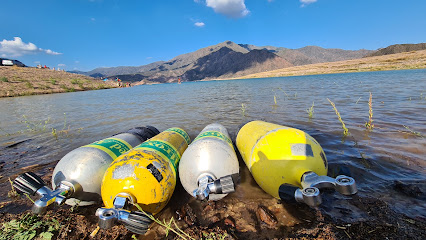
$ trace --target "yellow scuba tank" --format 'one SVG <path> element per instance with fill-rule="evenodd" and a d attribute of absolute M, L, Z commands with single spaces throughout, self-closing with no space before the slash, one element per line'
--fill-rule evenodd
<path fill-rule="evenodd" d="M 136 208 L 131 204 L 138 204 L 144 211 L 152 214 L 156 214 L 164 208 L 171 197 L 176 185 L 178 164 L 183 153 L 190 143 L 190 139 L 187 133 L 183 130 L 179 128 L 170 128 L 147 141 L 137 146 L 125 154 L 113 161 L 105 173 L 102 183 L 101 193 L 105 208 L 99 208 L 96 214 L 99 218 L 99 225 L 103 228 L 109 228 L 118 220 L 122 222 L 129 230 L 137 233 L 144 234 L 148 228 L 150 221 L 146 216 L 138 212 L 130 212 Z"/>
<path fill-rule="evenodd" d="M 335 178 L 327 177 L 327 160 L 323 150 L 317 141 L 308 134 L 298 129 L 260 121 L 253 121 L 244 125 L 239 131 L 236 140 L 236 145 L 243 159 L 259 186 L 266 192 L 276 198 L 280 198 L 286 200 L 293 198 L 299 202 L 303 202 L 311 206 L 315 206 L 321 203 L 319 188 L 334 188 L 341 193 L 347 195 L 355 194 L 357 192 L 355 182 L 352 178 L 342 175 Z"/>

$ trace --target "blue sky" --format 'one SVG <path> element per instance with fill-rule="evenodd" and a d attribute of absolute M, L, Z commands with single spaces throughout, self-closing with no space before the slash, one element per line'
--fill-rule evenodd
<path fill-rule="evenodd" d="M 99 67 L 128 66 L 138 66 L 161 60 L 168 60 L 176 56 L 228 40 L 235 42 L 263 46 L 268 45 L 290 48 L 298 48 L 310 45 L 315 45 L 327 48 L 339 48 L 351 50 L 363 49 L 375 49 L 398 43 L 413 43 L 426 42 L 426 0 L 237 0 L 62 0 L 2 0 L 0 6 L 0 56 L 18 59 L 30 66 L 40 64 L 72 70 L 76 69 L 86 71 Z"/>

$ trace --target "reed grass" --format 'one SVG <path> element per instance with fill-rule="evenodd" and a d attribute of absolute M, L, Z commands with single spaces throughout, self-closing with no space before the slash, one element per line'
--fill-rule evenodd
<path fill-rule="evenodd" d="M 150 214 L 146 213 L 138 204 L 133 204 L 138 210 L 150 219 L 158 224 L 164 228 L 165 228 L 166 232 L 166 238 L 168 235 L 169 231 L 171 231 L 175 233 L 176 235 L 182 239 L 187 239 L 196 240 L 193 238 L 178 227 L 172 216 L 169 222 L 166 222 L 166 220 L 161 221 Z M 173 222 L 173 226 L 172 224 Z"/>
<path fill-rule="evenodd" d="M 404 128 L 405 128 L 413 135 L 423 138 L 425 137 L 419 132 L 414 131 L 409 128 L 408 126 L 404 125 L 403 124 Z"/>
<path fill-rule="evenodd" d="M 274 105 L 277 105 L 276 95 L 274 95 Z"/>
<path fill-rule="evenodd" d="M 372 94 L 370 91 L 369 103 L 368 101 L 369 109 L 369 118 L 368 122 L 365 123 L 365 128 L 366 126 L 367 130 L 373 130 L 374 126 L 373 121 L 373 117 L 372 100 Z"/>
<path fill-rule="evenodd" d="M 360 96 L 356 102 L 357 105 L 358 103 L 361 99 L 361 98 Z"/>
<path fill-rule="evenodd" d="M 246 106 L 243 102 L 241 105 L 241 112 L 243 117 L 247 116 L 245 115 L 246 111 Z"/>
<path fill-rule="evenodd" d="M 281 88 L 277 88 L 284 93 L 286 95 L 287 99 L 289 99 L 289 95 Z"/>
<path fill-rule="evenodd" d="M 311 119 L 313 118 L 314 108 L 314 101 L 312 105 L 309 109 L 306 110 L 308 114 L 310 120 Z"/>
<path fill-rule="evenodd" d="M 344 122 L 341 117 L 340 114 L 335 105 L 331 100 L 327 98 L 327 99 L 333 107 L 333 110 L 334 108 L 336 114 L 338 117 L 338 118 L 342 125 L 343 130 L 343 134 L 345 137 L 350 135 L 349 131 L 346 127 Z"/>

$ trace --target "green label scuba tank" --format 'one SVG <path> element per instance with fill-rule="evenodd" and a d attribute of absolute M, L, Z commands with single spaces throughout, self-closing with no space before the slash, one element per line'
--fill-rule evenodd
<path fill-rule="evenodd" d="M 99 226 L 102 228 L 110 228 L 118 221 L 122 222 L 130 231 L 141 234 L 144 234 L 148 228 L 151 221 L 144 213 L 131 210 L 136 210 L 134 205 L 138 205 L 142 210 L 151 214 L 156 214 L 164 208 L 170 199 L 176 186 L 178 165 L 181 157 L 190 142 L 190 138 L 186 132 L 179 128 L 170 128 L 147 141 L 141 144 L 114 160 L 106 171 L 103 178 L 101 191 L 102 197 L 105 207 L 97 210 L 96 214 L 99 218 Z"/>
<path fill-rule="evenodd" d="M 52 186 L 53 190 L 47 187 L 43 180 L 34 173 L 23 173 L 14 180 L 14 187 L 23 192 L 33 195 L 37 194 L 42 197 L 34 203 L 33 212 L 37 213 L 41 213 L 45 212 L 48 206 L 55 202 L 59 204 L 65 203 L 71 205 L 77 204 L 81 206 L 90 205 L 100 200 L 101 194 L 101 184 L 103 175 L 111 162 L 119 156 L 146 140 L 155 136 L 159 131 L 155 128 L 151 126 L 134 128 L 127 131 L 99 141 L 75 149 L 64 156 L 58 163 L 53 171 L 52 180 Z"/>
<path fill-rule="evenodd" d="M 239 166 L 237 157 L 231 140 L 225 127 L 217 123 L 207 125 L 194 140 L 182 156 L 179 166 L 179 178 L 183 186 L 188 193 L 200 200 L 218 200 L 226 196 L 227 194 L 235 191 L 235 186 L 239 176 Z"/>

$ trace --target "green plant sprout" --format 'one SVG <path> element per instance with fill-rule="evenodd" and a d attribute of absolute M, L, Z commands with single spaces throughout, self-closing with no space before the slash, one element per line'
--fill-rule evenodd
<path fill-rule="evenodd" d="M 365 123 L 365 127 L 369 130 L 373 130 L 374 126 L 375 125 L 371 122 L 373 122 L 373 118 L 372 101 L 372 94 L 370 91 L 369 103 L 368 101 L 369 109 L 369 118 L 368 122 Z"/>
<path fill-rule="evenodd" d="M 281 88 L 277 88 L 280 90 L 286 95 L 287 99 L 289 99 L 289 95 Z"/>
<path fill-rule="evenodd" d="M 243 117 L 247 116 L 245 115 L 246 111 L 246 106 L 243 102 L 241 105 L 241 112 Z"/>
<path fill-rule="evenodd" d="M 308 114 L 310 120 L 311 119 L 313 118 L 314 108 L 314 101 L 312 105 L 309 109 L 306 110 Z"/>
<path fill-rule="evenodd" d="M 358 103 L 361 99 L 361 98 L 360 96 L 356 102 L 357 105 Z"/>
<path fill-rule="evenodd" d="M 345 137 L 350 135 L 349 131 L 346 127 L 344 122 L 341 117 L 340 114 L 335 105 L 331 100 L 327 98 L 327 99 L 333 107 L 333 108 L 335 111 L 335 112 L 338 117 L 338 118 L 342 125 L 343 131 L 344 129 L 343 134 Z"/>
<path fill-rule="evenodd" d="M 412 134 L 419 137 L 424 138 L 424 136 L 419 132 L 414 131 L 412 130 L 407 126 L 403 125 L 404 127 L 405 128 Z"/>
<path fill-rule="evenodd" d="M 39 216 L 28 213 L 25 216 L 18 220 L 15 219 L 8 222 L 4 223 L 1 229 L 2 233 L 0 236 L 0 240 L 19 239 L 52 239 L 54 235 L 58 231 L 60 227 L 60 223 L 56 219 L 46 220 L 41 219 Z"/>
<path fill-rule="evenodd" d="M 167 224 L 166 220 L 161 221 L 150 214 L 146 213 L 138 204 L 133 204 L 138 210 L 150 219 L 155 222 L 161 226 L 165 228 L 166 232 L 166 238 L 168 235 L 169 231 L 171 231 L 173 232 L 181 238 L 183 239 L 187 239 L 196 240 L 190 236 L 178 227 L 172 216 L 170 220 Z M 173 222 L 174 228 L 172 225 Z"/>

